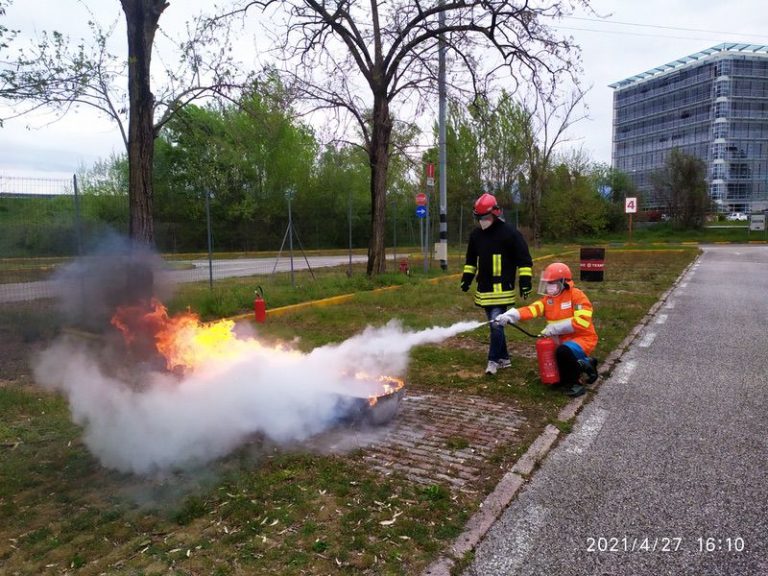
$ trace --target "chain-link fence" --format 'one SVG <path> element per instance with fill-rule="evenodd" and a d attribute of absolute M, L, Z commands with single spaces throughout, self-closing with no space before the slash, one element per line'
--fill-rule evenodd
<path fill-rule="evenodd" d="M 167 264 L 165 273 L 172 282 L 214 281 L 224 277 L 262 275 L 307 270 L 313 275 L 341 265 L 350 273 L 365 263 L 370 232 L 370 212 L 355 210 L 352 203 L 335 207 L 286 201 L 284 213 L 273 213 L 265 216 L 237 215 L 202 195 L 201 205 L 187 221 L 168 221 L 159 216 L 154 219 L 156 248 Z M 81 193 L 74 179 L 26 178 L 0 175 L 0 302 L 28 300 L 55 296 L 56 288 L 52 278 L 77 258 L 121 249 L 119 238 L 126 239 L 128 231 L 128 200 L 126 195 Z M 423 221 L 416 217 L 413 203 L 401 199 L 387 204 L 386 253 L 392 261 L 391 270 L 398 270 L 400 260 L 411 254 L 411 267 L 422 265 Z M 434 207 L 429 230 L 430 246 L 437 236 L 438 218 Z M 471 224 L 471 213 L 469 220 L 462 229 L 465 236 Z"/>
<path fill-rule="evenodd" d="M 75 194 L 74 180 L 43 178 L 26 178 L 1 176 L 0 184 L 0 258 L 41 258 L 72 257 L 84 253 L 89 245 L 109 231 L 125 234 L 127 230 L 127 198 L 123 196 L 100 196 Z"/>

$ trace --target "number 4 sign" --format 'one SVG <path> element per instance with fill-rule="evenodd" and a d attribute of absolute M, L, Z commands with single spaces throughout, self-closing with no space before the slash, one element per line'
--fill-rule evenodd
<path fill-rule="evenodd" d="M 631 214 L 637 212 L 637 197 L 626 197 L 625 200 L 625 213 Z"/>

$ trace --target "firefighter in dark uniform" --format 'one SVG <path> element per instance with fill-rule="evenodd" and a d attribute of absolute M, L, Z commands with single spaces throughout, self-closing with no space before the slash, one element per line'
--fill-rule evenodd
<path fill-rule="evenodd" d="M 501 211 L 493 195 L 485 193 L 476 200 L 473 212 L 479 226 L 470 233 L 461 283 L 462 291 L 468 291 L 475 277 L 477 284 L 473 302 L 485 310 L 487 319 L 491 321 L 515 304 L 515 279 L 519 273 L 519 294 L 525 300 L 532 290 L 532 261 L 527 243 L 519 232 L 500 218 Z M 500 369 L 511 365 L 503 325 L 490 322 L 490 341 L 486 374 L 493 375 Z"/>

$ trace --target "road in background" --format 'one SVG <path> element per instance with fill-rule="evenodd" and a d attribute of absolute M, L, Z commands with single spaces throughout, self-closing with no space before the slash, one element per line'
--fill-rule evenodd
<path fill-rule="evenodd" d="M 752 576 L 768 574 L 768 324 L 768 247 L 744 245 L 703 246 L 703 255 L 687 272 L 580 415 L 573 430 L 549 456 L 478 547 L 465 576 L 599 575 L 604 576 Z"/>
<path fill-rule="evenodd" d="M 213 261 L 213 280 L 232 277 L 244 277 L 256 275 L 269 275 L 273 272 L 288 272 L 291 268 L 290 257 L 284 256 L 279 259 L 273 258 L 222 259 Z M 30 301 L 38 299 L 56 297 L 61 287 L 61 281 L 48 280 L 43 281 L 20 283 L 0 284 L 0 303 Z M 189 269 L 163 271 L 159 275 L 159 280 L 172 283 L 180 283 L 209 281 L 209 268 L 207 258 L 187 261 L 174 261 L 174 263 Z M 307 262 L 312 269 L 337 266 L 348 264 L 350 260 L 350 255 L 339 255 L 337 256 L 308 256 L 307 258 L 294 256 L 293 267 L 296 271 L 307 270 Z M 367 255 L 351 255 L 352 263 L 367 262 Z"/>

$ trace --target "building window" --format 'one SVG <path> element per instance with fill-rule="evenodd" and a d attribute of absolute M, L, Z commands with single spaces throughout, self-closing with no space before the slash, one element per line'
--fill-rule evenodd
<path fill-rule="evenodd" d="M 713 125 L 712 135 L 714 139 L 724 139 L 728 137 L 728 123 L 724 122 L 718 122 Z"/>
<path fill-rule="evenodd" d="M 729 108 L 729 103 L 726 101 L 722 101 L 720 102 L 716 102 L 714 106 L 714 118 L 724 118 L 728 116 Z"/>
<path fill-rule="evenodd" d="M 716 98 L 721 97 L 726 97 L 730 95 L 730 82 L 727 80 L 718 80 L 715 84 L 714 94 Z"/>

